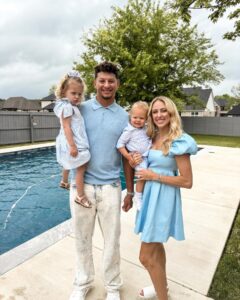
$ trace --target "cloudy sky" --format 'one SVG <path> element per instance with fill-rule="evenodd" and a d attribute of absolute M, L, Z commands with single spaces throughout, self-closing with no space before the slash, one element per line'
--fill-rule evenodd
<path fill-rule="evenodd" d="M 48 95 L 50 87 L 58 82 L 62 75 L 71 69 L 73 65 L 73 61 L 79 60 L 79 56 L 83 50 L 80 39 L 83 33 L 98 25 L 101 19 L 110 17 L 112 13 L 111 7 L 116 5 L 122 7 L 127 3 L 127 0 L 57 0 L 53 1 L 45 0 L 0 0 L 0 98 L 6 99 L 13 96 L 22 96 L 31 99 L 39 99 Z M 219 86 L 212 86 L 215 95 L 226 93 L 230 93 L 232 87 L 240 82 L 240 41 L 234 42 L 226 41 L 221 38 L 226 29 L 231 28 L 232 24 L 224 18 L 216 24 L 209 22 L 207 18 L 207 12 L 195 12 L 193 23 L 198 25 L 199 31 L 204 31 L 207 37 L 211 38 L 220 60 L 224 64 L 218 68 L 226 78 Z"/>

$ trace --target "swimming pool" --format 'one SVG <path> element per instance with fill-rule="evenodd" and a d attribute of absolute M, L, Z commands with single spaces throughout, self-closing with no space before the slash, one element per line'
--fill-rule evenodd
<path fill-rule="evenodd" d="M 15 154 L 0 156 L 0 252 L 1 254 L 36 236 L 45 231 L 70 218 L 70 211 L 68 201 L 68 191 L 63 189 L 57 188 L 61 177 L 61 169 L 57 163 L 55 157 L 55 148 L 26 151 Z"/>
<path fill-rule="evenodd" d="M 0 255 L 63 222 L 67 220 L 71 217 L 67 190 L 58 187 L 61 177 L 61 168 L 56 161 L 55 147 L 49 148 L 37 149 L 0 156 L 0 245 Z M 121 172 L 122 187 L 124 188 L 124 179 Z"/>

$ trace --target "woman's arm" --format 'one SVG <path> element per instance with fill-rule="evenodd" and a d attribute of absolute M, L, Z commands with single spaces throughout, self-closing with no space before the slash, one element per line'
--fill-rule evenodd
<path fill-rule="evenodd" d="M 191 166 L 190 155 L 187 154 L 183 154 L 185 155 L 175 156 L 179 172 L 179 176 L 170 176 L 160 175 L 156 173 L 149 169 L 145 170 L 143 169 L 137 172 L 136 173 L 136 177 L 137 176 L 139 180 L 151 180 L 158 181 L 164 184 L 172 185 L 173 186 L 186 188 L 190 189 L 192 186 L 192 170 Z"/>
<path fill-rule="evenodd" d="M 78 150 L 73 138 L 73 135 L 71 127 L 71 117 L 66 117 L 68 118 L 62 118 L 63 129 L 68 143 L 70 148 L 70 154 L 71 156 L 76 157 L 78 154 Z"/>

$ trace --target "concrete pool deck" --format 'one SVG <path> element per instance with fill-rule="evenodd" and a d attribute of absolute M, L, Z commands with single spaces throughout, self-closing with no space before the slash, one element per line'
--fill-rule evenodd
<path fill-rule="evenodd" d="M 206 297 L 210 287 L 215 271 L 233 222 L 239 204 L 240 192 L 240 148 L 233 148 L 210 146 L 202 146 L 205 148 L 192 158 L 192 163 L 194 175 L 194 187 L 190 190 L 182 190 L 183 208 L 185 225 L 186 241 L 182 242 L 177 242 L 172 239 L 166 244 L 167 262 L 167 273 L 171 300 L 193 300 L 210 299 Z M 5 268 L 5 273 L 0 276 L 0 299 L 59 300 L 68 299 L 72 289 L 72 284 L 74 275 L 75 259 L 74 236 L 71 231 L 71 219 L 53 229 L 7 253 L 0 256 L 0 270 Z M 122 213 L 121 255 L 122 259 L 122 275 L 125 282 L 121 292 L 122 300 L 132 300 L 137 299 L 138 290 L 143 286 L 150 284 L 149 276 L 138 261 L 138 253 L 140 244 L 139 239 L 133 232 L 133 227 L 135 215 L 135 210 L 133 209 L 127 213 Z M 101 277 L 101 259 L 103 244 L 99 228 L 96 226 L 93 246 L 96 276 L 94 288 L 88 295 L 87 300 L 103 300 L 105 295 Z"/>

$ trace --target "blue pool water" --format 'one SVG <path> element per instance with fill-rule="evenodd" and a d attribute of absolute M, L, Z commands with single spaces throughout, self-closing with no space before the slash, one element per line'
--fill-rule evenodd
<path fill-rule="evenodd" d="M 55 159 L 55 148 L 40 150 L 33 150 L 0 157 L 0 250 L 0 254 L 5 252 L 34 237 L 64 221 L 70 218 L 70 211 L 68 201 L 68 191 L 58 188 L 58 186 L 61 176 L 61 170 Z"/>
<path fill-rule="evenodd" d="M 70 218 L 69 198 L 68 200 L 69 192 L 58 187 L 61 177 L 61 167 L 56 163 L 55 148 L 51 148 L 26 151 L 15 154 L 0 156 L 0 249 L 1 254 L 11 249 L 36 236 Z M 124 189 L 124 180 L 121 174 L 122 185 Z"/>

